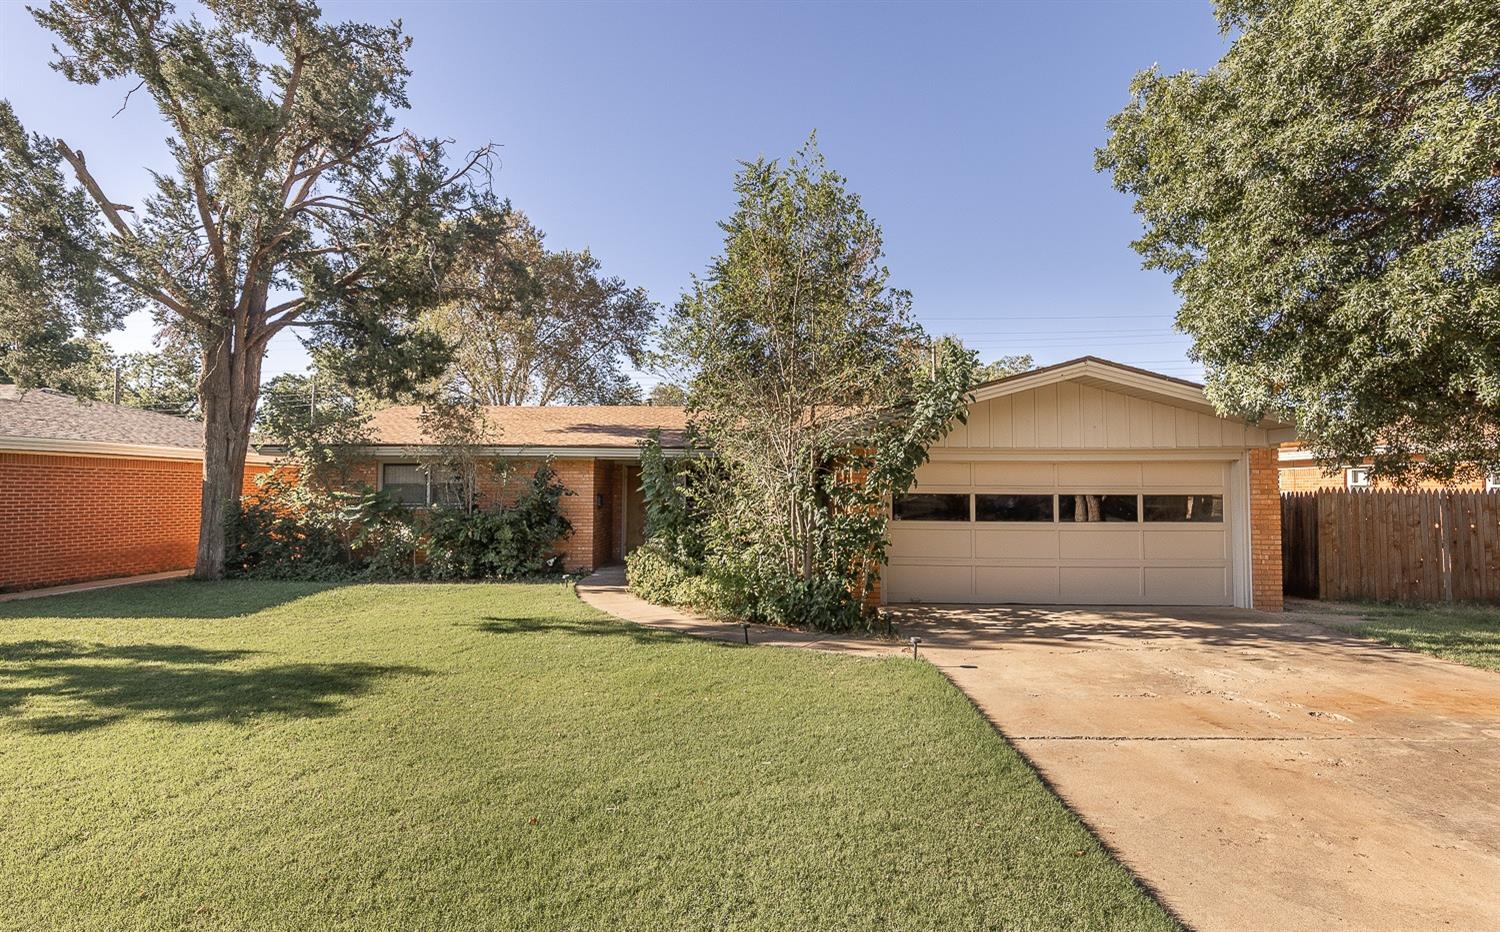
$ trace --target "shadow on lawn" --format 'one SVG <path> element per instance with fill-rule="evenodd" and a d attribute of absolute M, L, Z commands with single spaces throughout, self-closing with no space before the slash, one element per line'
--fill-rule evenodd
<path fill-rule="evenodd" d="M 485 616 L 479 623 L 460 623 L 488 634 L 508 635 L 532 633 L 558 633 L 589 637 L 606 637 L 627 638 L 638 643 L 649 644 L 661 644 L 680 639 L 681 635 L 668 631 L 655 630 L 627 623 L 583 620 L 567 621 L 554 618 Z"/>
<path fill-rule="evenodd" d="M 342 585 L 338 583 L 244 580 L 203 582 L 183 579 L 19 600 L 0 603 L 0 621 L 42 618 L 191 618 L 218 619 L 247 615 L 288 604 Z"/>
<path fill-rule="evenodd" d="M 304 663 L 237 669 L 222 666 L 258 652 L 241 650 L 208 650 L 180 644 L 101 645 L 59 640 L 36 640 L 0 645 L 0 715 L 19 717 L 19 726 L 40 734 L 84 731 L 134 716 L 183 724 L 210 722 L 241 723 L 266 714 L 315 719 L 335 715 L 345 710 L 344 700 L 366 693 L 379 678 L 394 675 L 428 675 L 422 668 L 354 663 Z M 24 716 L 23 708 L 30 699 L 61 699 L 85 704 L 86 709 L 66 714 Z"/>

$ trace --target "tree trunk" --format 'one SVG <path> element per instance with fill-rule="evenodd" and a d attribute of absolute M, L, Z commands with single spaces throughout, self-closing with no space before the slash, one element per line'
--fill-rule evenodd
<path fill-rule="evenodd" d="M 226 518 L 240 497 L 249 442 L 259 388 L 262 351 L 231 326 L 204 335 L 203 370 L 200 393 L 205 429 L 200 531 L 193 578 L 201 580 L 221 579 L 224 575 Z"/>

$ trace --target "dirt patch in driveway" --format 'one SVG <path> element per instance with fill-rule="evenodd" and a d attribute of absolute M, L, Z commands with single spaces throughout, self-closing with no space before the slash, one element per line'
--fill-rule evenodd
<path fill-rule="evenodd" d="M 1124 861 L 1193 927 L 1204 930 L 1500 928 L 1500 680 L 1500 676 L 1382 645 L 1290 616 L 1213 610 L 924 607 L 897 610 L 901 634 L 921 636 L 924 654 L 962 688 Z"/>

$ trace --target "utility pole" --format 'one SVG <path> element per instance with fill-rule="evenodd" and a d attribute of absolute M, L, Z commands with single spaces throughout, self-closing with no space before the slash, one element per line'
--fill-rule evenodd
<path fill-rule="evenodd" d="M 113 389 L 112 396 L 113 404 L 118 405 L 121 403 L 121 376 L 119 364 L 114 367 L 113 380 Z"/>

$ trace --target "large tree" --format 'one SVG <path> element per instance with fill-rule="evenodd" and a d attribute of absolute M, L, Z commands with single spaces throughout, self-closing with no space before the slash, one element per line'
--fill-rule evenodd
<path fill-rule="evenodd" d="M 855 625 L 884 556 L 886 500 L 908 488 L 929 447 L 961 416 L 974 371 L 974 355 L 946 340 L 936 349 L 912 316 L 910 294 L 889 286 L 880 229 L 811 142 L 789 160 L 745 162 L 735 179 L 738 207 L 722 224 L 724 249 L 676 306 L 662 345 L 688 380 L 687 406 L 723 480 L 723 495 L 714 502 L 718 555 L 748 578 L 759 602 L 749 611 L 776 620 L 838 627 Z"/>
<path fill-rule="evenodd" d="M 25 134 L 8 107 L 0 111 L 0 222 L 7 238 L 0 254 L 0 313 L 26 324 L 21 339 L 6 338 L 4 369 L 33 384 L 68 360 L 71 337 L 105 329 L 136 303 L 190 334 L 201 350 L 199 390 L 205 434 L 201 531 L 195 574 L 202 579 L 222 576 L 225 514 L 238 495 L 267 343 L 287 327 L 308 326 L 310 343 L 338 347 L 363 382 L 391 389 L 435 376 L 446 363 L 446 346 L 414 324 L 440 293 L 441 278 L 474 212 L 489 212 L 491 198 L 470 182 L 486 166 L 487 147 L 450 166 L 440 142 L 397 130 L 392 112 L 407 106 L 405 54 L 410 42 L 397 24 L 327 23 L 308 0 L 200 0 L 192 16 L 179 15 L 167 0 L 57 0 L 32 15 L 59 40 L 55 69 L 75 83 L 128 82 L 127 105 L 142 95 L 154 104 L 165 126 L 170 163 L 151 172 L 154 190 L 138 204 L 128 206 L 103 188 L 82 151 L 64 140 Z M 22 232 L 37 238 L 33 256 L 10 238 Z M 63 183 L 60 162 L 66 162 L 78 186 Z M 93 165 L 110 156 L 106 148 L 95 151 Z"/>
<path fill-rule="evenodd" d="M 1376 473 L 1398 479 L 1449 479 L 1500 465 L 1500 5 L 1491 0 L 1219 0 L 1218 21 L 1234 42 L 1220 62 L 1206 73 L 1139 73 L 1128 106 L 1109 121 L 1110 137 L 1096 160 L 1133 199 L 1147 230 L 1135 244 L 1147 267 L 1169 272 L 1182 299 L 1177 325 L 1194 338 L 1194 354 L 1206 365 L 1209 395 L 1221 409 L 1246 416 L 1293 419 L 1313 450 L 1337 462 L 1373 457 Z"/>
<path fill-rule="evenodd" d="M 466 250 L 454 270 L 449 299 L 428 313 L 428 323 L 455 346 L 452 375 L 459 387 L 483 403 L 496 405 L 629 404 L 643 401 L 640 390 L 624 369 L 640 362 L 657 309 L 643 289 L 630 287 L 620 278 L 603 276 L 600 263 L 589 251 L 547 250 L 542 232 L 518 211 L 511 211 L 504 235 L 497 242 L 483 241 Z"/>

